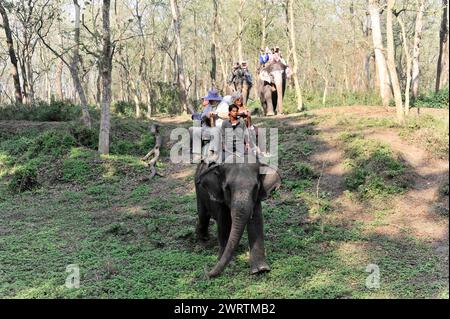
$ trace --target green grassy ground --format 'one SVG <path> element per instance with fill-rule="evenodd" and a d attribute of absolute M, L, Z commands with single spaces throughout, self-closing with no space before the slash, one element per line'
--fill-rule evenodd
<path fill-rule="evenodd" d="M 193 166 L 177 166 L 178 172 L 165 159 L 159 167 L 167 176 L 144 180 L 148 170 L 139 158 L 153 142 L 145 129 L 146 123 L 123 119 L 115 121 L 115 136 L 119 136 L 112 145 L 113 155 L 100 157 L 86 143 L 82 144 L 65 126 L 39 128 L 38 132 L 27 128 L 2 131 L 0 149 L 0 297 L 7 298 L 381 298 L 448 298 L 448 282 L 442 270 L 442 261 L 429 242 L 406 233 L 399 238 L 366 231 L 374 225 L 360 220 L 349 220 L 344 224 L 336 219 L 341 213 L 332 195 L 316 188 L 321 170 L 311 158 L 326 143 L 316 128 L 319 118 L 306 114 L 297 118 L 304 124 L 297 126 L 282 125 L 277 119 L 259 121 L 262 126 L 278 125 L 280 134 L 280 167 L 283 173 L 283 186 L 274 196 L 263 204 L 268 261 L 273 269 L 270 273 L 256 276 L 249 275 L 247 239 L 243 238 L 235 258 L 220 277 L 210 280 L 204 275 L 216 262 L 217 245 L 213 223 L 210 231 L 212 239 L 202 244 L 195 240 L 196 205 L 193 184 Z M 401 196 L 408 184 L 398 184 L 406 169 L 387 145 L 381 146 L 358 136 L 342 135 L 341 139 L 348 163 L 353 169 L 346 175 L 348 196 L 361 203 L 380 197 Z M 79 264 L 81 277 L 80 289 L 65 288 L 68 264 Z M 376 264 L 380 270 L 380 287 L 372 290 L 366 287 L 368 264 Z M 382 223 L 385 212 L 382 207 L 376 214 L 378 223 Z M 53 144 L 44 145 L 52 136 Z M 18 185 L 26 186 L 18 192 Z"/>

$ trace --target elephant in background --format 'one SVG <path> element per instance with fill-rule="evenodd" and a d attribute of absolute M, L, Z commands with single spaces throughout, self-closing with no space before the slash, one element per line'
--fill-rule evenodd
<path fill-rule="evenodd" d="M 197 237 L 204 240 L 208 237 L 208 225 L 211 217 L 216 220 L 218 228 L 219 254 L 219 261 L 208 274 L 209 277 L 219 276 L 226 266 L 231 260 L 246 227 L 247 228 L 250 250 L 250 265 L 252 274 L 270 271 L 270 267 L 266 262 L 263 228 L 263 219 L 261 202 L 269 197 L 272 192 L 280 186 L 281 178 L 277 169 L 258 163 L 227 163 L 210 166 L 205 163 L 200 163 L 197 168 L 195 182 L 197 199 L 198 219 L 196 231 Z"/>
<path fill-rule="evenodd" d="M 261 69 L 258 75 L 257 91 L 260 98 L 262 108 L 263 108 L 265 115 L 272 116 L 276 113 L 283 114 L 283 98 L 285 93 L 287 77 L 286 73 L 287 66 L 280 62 L 275 62 Z"/>
<path fill-rule="evenodd" d="M 253 80 L 251 75 L 248 69 L 239 67 L 235 70 L 232 73 L 229 80 L 229 93 L 232 94 L 236 92 L 240 92 L 242 94 L 242 98 L 243 106 L 246 107 L 250 94 L 251 89 L 253 85 Z"/>

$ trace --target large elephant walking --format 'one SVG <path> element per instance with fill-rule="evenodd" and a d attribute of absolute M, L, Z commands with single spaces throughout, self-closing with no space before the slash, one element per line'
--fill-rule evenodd
<path fill-rule="evenodd" d="M 281 183 L 280 175 L 276 169 L 259 163 L 250 164 L 246 163 L 235 164 L 231 163 L 217 164 L 210 167 L 204 163 L 200 163 L 196 172 L 196 188 L 198 215 L 198 222 L 196 232 L 199 239 L 207 239 L 209 222 L 211 217 L 217 221 L 218 228 L 219 254 L 219 261 L 209 273 L 209 277 L 214 277 L 219 275 L 230 261 L 247 225 L 247 229 L 250 249 L 250 265 L 252 274 L 270 271 L 270 267 L 266 262 L 263 233 L 263 220 L 261 204 Z"/>
<path fill-rule="evenodd" d="M 285 91 L 287 75 L 286 74 L 287 66 L 280 62 L 274 62 L 259 71 L 257 88 L 263 110 L 266 116 L 271 116 L 276 114 L 274 113 L 283 114 L 283 99 Z"/>

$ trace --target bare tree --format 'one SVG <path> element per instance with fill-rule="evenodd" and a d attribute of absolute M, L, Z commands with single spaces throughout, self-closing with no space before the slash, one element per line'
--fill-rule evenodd
<path fill-rule="evenodd" d="M 103 18 L 102 25 L 103 23 L 103 43 L 101 67 L 102 86 L 103 88 L 102 95 L 100 128 L 99 137 L 98 152 L 101 154 L 109 154 L 110 124 L 110 113 L 111 91 L 112 61 L 112 51 L 110 23 L 110 0 L 103 0 L 102 16 Z"/>
<path fill-rule="evenodd" d="M 406 28 L 404 23 L 401 17 L 398 14 L 397 19 L 399 24 L 401 28 L 402 38 L 402 42 L 405 56 L 406 64 L 406 80 L 404 94 L 405 98 L 404 107 L 404 111 L 405 115 L 409 115 L 410 101 L 410 91 L 412 76 L 411 77 L 412 65 L 412 58 L 408 43 Z"/>
<path fill-rule="evenodd" d="M 417 12 L 415 24 L 415 29 L 413 49 L 412 68 L 412 94 L 414 99 L 418 98 L 419 88 L 419 77 L 420 73 L 419 62 L 420 50 L 422 29 L 423 23 L 423 16 L 425 5 L 425 0 L 417 0 Z"/>
<path fill-rule="evenodd" d="M 80 39 L 80 7 L 77 0 L 73 0 L 75 12 L 75 18 L 74 41 L 74 46 L 72 54 L 72 59 L 69 67 L 72 78 L 80 99 L 82 110 L 82 120 L 85 126 L 89 128 L 92 128 L 91 120 L 87 105 L 88 105 L 87 99 L 83 88 L 81 84 L 81 81 L 79 76 L 78 67 L 80 59 L 79 53 Z"/>
<path fill-rule="evenodd" d="M 73 0 L 75 12 L 75 17 L 74 24 L 75 22 L 73 45 L 71 61 L 67 61 L 64 57 L 64 53 L 58 53 L 45 39 L 46 35 L 41 34 L 41 30 L 43 26 L 42 22 L 38 29 L 37 33 L 43 44 L 56 56 L 68 67 L 72 78 L 75 89 L 78 94 L 80 101 L 81 105 L 82 113 L 81 119 L 83 123 L 87 128 L 91 128 L 92 126 L 91 120 L 88 108 L 88 104 L 85 92 L 81 83 L 78 67 L 80 63 L 79 49 L 80 45 L 80 7 L 77 0 Z M 62 73 L 62 67 L 61 70 Z"/>
<path fill-rule="evenodd" d="M 395 0 L 387 0 L 387 14 L 386 27 L 387 49 L 387 62 L 394 94 L 395 101 L 397 114 L 397 119 L 400 123 L 404 123 L 404 115 L 402 98 L 401 91 L 396 68 L 395 61 L 394 45 L 393 28 L 393 11 Z"/>
<path fill-rule="evenodd" d="M 379 4 L 377 0 L 369 0 L 368 5 L 368 11 L 371 17 L 372 35 L 373 42 L 375 54 L 375 58 L 377 69 L 380 87 L 380 95 L 383 101 L 383 106 L 386 107 L 389 105 L 390 96 L 389 89 L 389 77 L 387 71 L 386 62 L 383 51 L 383 45 L 381 28 Z"/>
<path fill-rule="evenodd" d="M 246 1 L 247 0 L 239 0 L 238 20 L 238 31 L 237 35 L 238 41 L 238 56 L 239 62 L 242 62 L 243 58 L 243 51 L 242 42 L 244 27 L 244 14 L 243 12 Z"/>
<path fill-rule="evenodd" d="M 187 92 L 185 78 L 183 63 L 181 38 L 180 29 L 179 10 L 177 0 L 170 0 L 172 16 L 174 31 L 176 42 L 176 57 L 178 77 L 179 94 L 182 105 L 183 112 L 187 114 L 188 110 L 191 114 L 195 112 L 193 108 L 188 101 L 187 96 Z"/>
<path fill-rule="evenodd" d="M 3 21 L 3 26 L 5 33 L 8 49 L 9 56 L 13 67 L 12 74 L 14 83 L 16 103 L 17 102 L 21 104 L 23 100 L 18 68 L 17 58 L 15 53 L 12 35 L 8 17 L 5 7 L 3 5 L 2 1 L 0 1 L 0 13 L 2 17 Z"/>
<path fill-rule="evenodd" d="M 216 81 L 217 59 L 216 54 L 217 40 L 217 36 L 218 14 L 218 0 L 212 0 L 213 6 L 213 29 L 212 33 L 211 54 L 211 69 L 210 73 L 212 86 L 216 88 Z"/>
<path fill-rule="evenodd" d="M 438 57 L 436 77 L 435 90 L 437 92 L 446 84 L 448 84 L 448 80 L 449 52 L 449 33 L 447 23 L 448 25 L 448 17 L 449 13 L 447 0 L 442 0 L 442 13 L 440 31 L 439 53 Z"/>
<path fill-rule="evenodd" d="M 293 69 L 292 76 L 294 80 L 295 91 L 297 99 L 297 110 L 302 112 L 303 106 L 302 95 L 298 78 L 298 60 L 296 47 L 296 43 L 295 39 L 296 39 L 294 23 L 294 17 L 293 0 L 287 0 L 286 8 L 287 10 L 287 15 L 288 27 L 290 39 L 290 49 L 292 53 L 293 59 Z"/>

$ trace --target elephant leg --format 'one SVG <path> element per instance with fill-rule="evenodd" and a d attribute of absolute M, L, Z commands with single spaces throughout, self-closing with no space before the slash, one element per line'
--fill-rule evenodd
<path fill-rule="evenodd" d="M 207 209 L 204 204 L 200 200 L 198 194 L 197 197 L 197 202 L 198 218 L 196 230 L 196 234 L 198 239 L 204 241 L 208 239 L 209 235 L 208 231 L 209 223 L 211 217 L 208 213 Z"/>
<path fill-rule="evenodd" d="M 222 211 L 218 216 L 217 218 L 218 232 L 219 252 L 218 259 L 220 260 L 227 244 L 231 229 L 232 222 L 230 213 Z"/>
<path fill-rule="evenodd" d="M 249 220 L 247 229 L 250 249 L 250 259 L 251 273 L 254 274 L 270 271 L 270 268 L 266 261 L 264 243 L 263 220 L 261 205 L 261 203 L 259 200 L 255 207 L 254 213 L 251 219 Z"/>
<path fill-rule="evenodd" d="M 270 85 L 266 85 L 264 89 L 264 98 L 266 102 L 267 106 L 267 110 L 266 115 L 269 116 L 273 116 L 274 114 L 274 109 L 272 99 L 272 92 L 271 87 Z"/>

